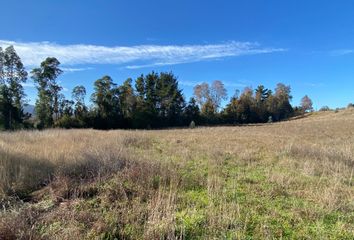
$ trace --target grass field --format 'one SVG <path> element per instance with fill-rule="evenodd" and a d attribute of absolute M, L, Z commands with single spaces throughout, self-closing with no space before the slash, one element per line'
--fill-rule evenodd
<path fill-rule="evenodd" d="M 124 131 L 66 130 L 24 131 L 9 133 L 0 133 L 0 196 L 2 208 L 0 215 L 0 239 L 354 239 L 354 110 L 343 111 L 314 113 L 304 118 L 285 122 L 261 125 L 239 126 L 149 131 Z"/>

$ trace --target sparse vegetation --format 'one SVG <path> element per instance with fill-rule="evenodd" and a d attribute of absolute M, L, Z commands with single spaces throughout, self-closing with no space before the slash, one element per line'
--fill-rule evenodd
<path fill-rule="evenodd" d="M 331 111 L 331 109 L 327 106 L 323 106 L 318 110 L 321 111 Z"/>
<path fill-rule="evenodd" d="M 0 215 L 0 239 L 275 239 L 352 239 L 354 232 L 354 127 L 354 115 L 353 108 L 337 112 L 317 112 L 300 119 L 270 124 L 233 127 L 201 127 L 190 129 L 139 131 L 56 130 L 5 132 L 0 133 L 0 188 L 2 209 Z"/>

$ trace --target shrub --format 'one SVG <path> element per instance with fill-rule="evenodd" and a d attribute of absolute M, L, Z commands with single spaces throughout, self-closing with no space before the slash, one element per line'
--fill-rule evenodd
<path fill-rule="evenodd" d="M 43 128 L 45 127 L 43 123 L 39 121 L 36 121 L 34 124 L 34 128 L 38 129 L 39 130 L 45 129 Z"/>
<path fill-rule="evenodd" d="M 71 128 L 81 128 L 85 127 L 85 123 L 82 121 L 76 118 L 71 117 L 66 115 L 65 114 L 62 118 L 58 119 L 55 123 L 55 127 L 64 128 L 68 129 Z"/>
<path fill-rule="evenodd" d="M 195 129 L 196 125 L 194 121 L 192 120 L 189 125 L 189 128 L 193 129 L 194 127 Z"/>
<path fill-rule="evenodd" d="M 318 110 L 321 111 L 330 111 L 331 109 L 327 106 L 323 106 Z"/>

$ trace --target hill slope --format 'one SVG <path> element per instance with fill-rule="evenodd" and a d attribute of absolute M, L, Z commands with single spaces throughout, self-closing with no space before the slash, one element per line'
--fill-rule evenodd
<path fill-rule="evenodd" d="M 35 115 L 35 106 L 33 105 L 27 104 L 29 105 L 24 106 L 24 113 L 29 113 L 27 114 Z"/>
<path fill-rule="evenodd" d="M 0 133 L 0 191 L 3 197 L 0 221 L 0 239 L 7 238 L 70 239 L 90 239 L 94 238 L 115 239 L 239 239 L 292 238 L 329 239 L 351 239 L 354 234 L 354 110 L 315 113 L 301 119 L 271 124 L 234 127 L 221 127 L 152 131 L 49 130 L 40 132 L 30 132 Z M 24 203 L 13 196 L 18 196 Z"/>

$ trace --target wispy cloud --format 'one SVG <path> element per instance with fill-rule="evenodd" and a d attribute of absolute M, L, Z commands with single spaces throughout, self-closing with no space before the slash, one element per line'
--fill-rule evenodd
<path fill-rule="evenodd" d="M 189 81 L 181 80 L 180 82 L 179 80 L 179 85 L 190 87 L 193 87 L 197 85 L 197 84 L 201 84 L 203 82 Z"/>
<path fill-rule="evenodd" d="M 58 58 L 63 65 L 71 66 L 85 64 L 111 64 L 124 65 L 128 68 L 133 69 L 145 67 L 169 65 L 219 59 L 221 58 L 270 53 L 286 51 L 287 50 L 282 48 L 262 47 L 260 44 L 251 42 L 238 42 L 234 41 L 217 44 L 191 45 L 148 45 L 126 46 L 116 46 L 112 47 L 108 46 L 88 45 L 83 44 L 69 45 L 64 45 L 48 42 L 20 42 L 0 40 L 0 46 L 3 47 L 13 45 L 26 66 L 36 66 L 48 56 L 52 56 Z"/>
<path fill-rule="evenodd" d="M 354 53 L 354 49 L 336 49 L 338 50 L 334 50 L 330 51 L 330 55 L 335 56 L 341 56 L 345 55 L 352 54 Z"/>
<path fill-rule="evenodd" d="M 320 82 L 315 83 L 313 82 L 307 82 L 303 83 L 304 86 L 311 87 L 323 87 L 324 85 L 324 83 Z"/>
<path fill-rule="evenodd" d="M 92 67 L 76 68 L 63 67 L 60 69 L 64 71 L 64 73 L 68 73 L 77 72 L 90 70 L 94 69 Z"/>
<path fill-rule="evenodd" d="M 246 84 L 238 82 L 228 81 L 220 80 L 223 82 L 224 86 L 228 87 L 239 88 L 243 88 L 247 86 Z M 203 83 L 203 81 L 198 81 L 200 82 L 194 81 L 188 81 L 182 80 L 178 82 L 180 83 L 178 84 L 189 87 L 193 87 L 199 84 Z M 204 81 L 211 83 L 210 81 Z"/>
<path fill-rule="evenodd" d="M 224 82 L 223 80 L 224 85 L 228 87 L 241 88 L 247 87 L 249 85 L 240 82 L 236 82 L 226 81 Z"/>

